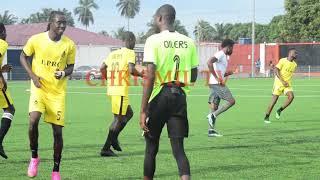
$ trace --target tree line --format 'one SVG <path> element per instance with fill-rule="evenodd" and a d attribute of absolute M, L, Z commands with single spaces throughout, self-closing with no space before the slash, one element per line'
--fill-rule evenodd
<path fill-rule="evenodd" d="M 271 23 L 265 24 L 255 23 L 255 39 L 257 43 L 270 42 L 305 42 L 320 41 L 320 0 L 284 0 L 285 14 L 272 17 Z M 230 38 L 236 40 L 240 38 L 250 38 L 252 31 L 252 23 L 216 23 L 212 25 L 207 21 L 202 19 L 197 22 L 192 33 L 193 33 L 197 41 L 218 42 L 225 38 Z M 73 13 L 65 8 L 56 10 L 66 13 L 67 23 L 70 27 L 75 25 L 73 14 L 77 17 L 79 22 L 87 28 L 94 23 L 94 18 L 93 11 L 99 9 L 99 7 L 95 0 L 79 0 L 79 6 L 73 9 Z M 123 35 L 125 31 L 130 30 L 130 19 L 133 19 L 140 10 L 140 0 L 119 0 L 116 5 L 119 11 L 120 15 L 127 19 L 127 27 L 124 26 L 110 32 L 112 36 L 118 39 L 123 39 Z M 20 24 L 33 23 L 48 22 L 50 12 L 55 9 L 49 8 L 43 8 L 40 12 L 32 13 L 29 17 L 19 20 L 19 18 L 12 14 L 7 10 L 0 14 L 0 23 L 9 24 L 22 23 Z M 146 25 L 148 31 L 138 33 L 137 36 L 138 43 L 144 43 L 147 37 L 151 35 L 159 32 L 159 31 L 151 19 Z M 180 20 L 175 20 L 175 27 L 177 31 L 188 36 L 188 33 L 185 27 Z M 98 33 L 108 36 L 111 35 L 105 30 Z"/>

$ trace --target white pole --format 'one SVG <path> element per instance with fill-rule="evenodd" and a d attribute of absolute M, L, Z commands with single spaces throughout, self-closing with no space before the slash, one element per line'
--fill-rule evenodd
<path fill-rule="evenodd" d="M 308 69 L 308 71 L 309 81 L 311 77 L 311 66 L 309 64 Z"/>
<path fill-rule="evenodd" d="M 254 75 L 254 61 L 255 49 L 254 51 L 255 43 L 255 0 L 252 0 L 252 9 L 253 7 L 252 12 L 252 49 L 251 62 L 252 60 L 251 65 L 251 69 L 252 73 L 251 76 L 253 79 Z"/>

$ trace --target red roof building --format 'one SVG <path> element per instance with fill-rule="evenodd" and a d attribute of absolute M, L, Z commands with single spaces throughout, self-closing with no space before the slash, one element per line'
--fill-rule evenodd
<path fill-rule="evenodd" d="M 119 46 L 124 45 L 122 41 L 117 39 L 92 32 L 73 27 L 67 26 L 66 31 L 63 33 L 74 41 L 76 45 L 102 45 L 115 46 Z M 10 46 L 24 46 L 29 38 L 33 35 L 39 33 L 43 32 L 46 30 L 47 26 L 48 23 L 37 23 L 35 24 L 22 24 L 10 25 L 6 25 L 7 35 L 7 41 Z"/>

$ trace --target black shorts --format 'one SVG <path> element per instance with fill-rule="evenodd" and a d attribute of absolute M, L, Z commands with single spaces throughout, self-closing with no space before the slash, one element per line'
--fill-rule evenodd
<path fill-rule="evenodd" d="M 168 86 L 164 85 L 164 86 L 160 92 L 148 105 L 148 118 L 147 125 L 149 129 L 149 133 L 145 134 L 152 138 L 160 138 L 161 133 L 163 128 L 166 123 L 167 125 L 167 129 L 169 138 L 175 138 L 188 137 L 189 128 L 187 114 L 187 110 L 186 95 L 183 90 L 179 87 Z"/>

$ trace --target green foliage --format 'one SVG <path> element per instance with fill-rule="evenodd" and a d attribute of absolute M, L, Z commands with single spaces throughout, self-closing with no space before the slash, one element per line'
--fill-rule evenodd
<path fill-rule="evenodd" d="M 117 6 L 120 13 L 120 14 L 126 18 L 127 18 L 128 22 L 128 32 L 129 30 L 129 19 L 133 19 L 135 16 L 140 10 L 140 0 L 119 0 L 119 2 L 115 5 Z"/>
<path fill-rule="evenodd" d="M 6 9 L 2 15 L 0 13 L 0 23 L 3 23 L 4 25 L 8 25 L 16 23 L 18 18 L 14 15 L 9 13 L 8 9 L 7 11 Z"/>
<path fill-rule="evenodd" d="M 79 6 L 74 9 L 74 14 L 77 15 L 78 15 L 78 21 L 79 21 L 87 28 L 89 25 L 94 23 L 94 20 L 92 11 L 93 9 L 97 10 L 99 7 L 95 2 L 94 0 L 79 0 Z"/>
<path fill-rule="evenodd" d="M 65 8 L 61 9 L 60 8 L 56 10 L 55 10 L 51 8 L 44 8 L 39 12 L 31 14 L 28 18 L 26 18 L 22 19 L 20 23 L 24 24 L 37 23 L 42 23 L 47 22 L 49 21 L 50 13 L 53 11 L 60 11 L 64 13 L 66 17 L 67 23 L 67 25 L 72 26 L 74 26 L 74 20 L 72 16 L 72 13 L 66 9 Z"/>

